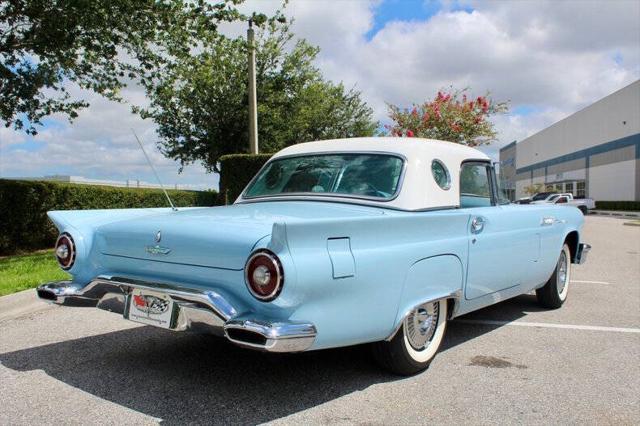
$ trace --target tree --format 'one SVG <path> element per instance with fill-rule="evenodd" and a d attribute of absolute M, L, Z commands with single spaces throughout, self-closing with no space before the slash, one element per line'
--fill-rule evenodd
<path fill-rule="evenodd" d="M 404 109 L 388 103 L 389 115 L 394 124 L 385 126 L 391 136 L 399 136 L 418 137 L 443 140 L 472 146 L 476 146 L 489 143 L 497 139 L 493 124 L 487 119 L 491 115 L 508 112 L 508 107 L 506 102 L 496 103 L 488 95 L 471 98 L 467 96 L 468 89 L 458 90 L 452 89 L 439 91 L 434 99 L 419 105 L 414 104 L 411 109 Z"/>
<path fill-rule="evenodd" d="M 72 97 L 68 89 L 73 84 L 93 91 L 114 100 L 121 100 L 120 92 L 129 82 L 156 78 L 169 58 L 181 54 L 209 34 L 216 34 L 217 23 L 245 18 L 234 8 L 239 0 L 221 0 L 212 5 L 203 0 L 179 0 L 173 1 L 151 0 L 0 0 L 0 118 L 8 126 L 34 135 L 43 118 L 58 112 L 72 120 L 80 109 L 89 105 L 86 101 Z"/>
<path fill-rule="evenodd" d="M 524 193 L 530 196 L 532 196 L 538 193 L 546 191 L 545 190 L 545 184 L 541 183 L 537 183 L 537 184 L 528 185 L 523 188 Z"/>
<path fill-rule="evenodd" d="M 248 152 L 248 113 L 247 44 L 243 38 L 229 38 L 219 34 L 201 43 L 198 49 L 182 56 L 146 84 L 150 106 L 136 109 L 144 118 L 152 118 L 157 124 L 161 150 L 169 157 L 180 161 L 182 165 L 200 161 L 208 170 L 217 171 L 218 158 L 224 154 Z M 378 125 L 372 119 L 373 111 L 362 101 L 360 92 L 325 80 L 313 63 L 319 50 L 302 40 L 291 46 L 292 36 L 287 25 L 274 18 L 264 25 L 256 41 L 256 72 L 258 107 L 258 133 L 261 152 L 274 152 L 291 144 L 321 139 L 373 135 Z"/>

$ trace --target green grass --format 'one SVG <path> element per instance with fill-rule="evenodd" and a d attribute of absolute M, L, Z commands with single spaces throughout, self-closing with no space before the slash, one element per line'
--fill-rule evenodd
<path fill-rule="evenodd" d="M 50 281 L 67 279 L 70 275 L 61 270 L 54 257 L 52 250 L 23 255 L 19 255 L 2 258 L 0 258 L 0 296 L 6 295 L 38 286 L 40 284 Z"/>

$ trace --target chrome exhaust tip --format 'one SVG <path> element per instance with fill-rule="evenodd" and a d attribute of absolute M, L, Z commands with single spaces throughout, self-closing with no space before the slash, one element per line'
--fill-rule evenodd
<path fill-rule="evenodd" d="M 301 352 L 309 349 L 313 344 L 317 335 L 317 331 L 314 325 L 309 323 L 293 322 L 274 322 L 252 319 L 245 319 L 237 318 L 227 322 L 224 327 L 225 335 L 227 339 L 236 344 L 243 347 L 270 352 Z"/>
<path fill-rule="evenodd" d="M 51 282 L 43 284 L 37 287 L 37 293 L 39 298 L 56 303 L 63 303 L 65 298 L 70 296 L 77 295 L 78 291 L 78 287 L 74 285 L 71 281 L 58 281 L 56 282 Z"/>
<path fill-rule="evenodd" d="M 94 306 L 98 303 L 98 299 L 83 297 L 80 288 L 71 281 L 58 281 L 43 284 L 37 287 L 36 291 L 39 298 L 46 301 L 61 305 L 89 307 Z"/>

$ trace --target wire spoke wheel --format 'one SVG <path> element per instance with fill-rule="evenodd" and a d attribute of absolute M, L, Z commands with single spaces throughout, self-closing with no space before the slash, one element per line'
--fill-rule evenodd
<path fill-rule="evenodd" d="M 406 336 L 409 343 L 414 349 L 419 351 L 425 349 L 431 342 L 435 332 L 438 323 L 438 319 L 440 312 L 438 302 L 433 302 L 419 306 L 409 314 L 405 320 L 405 324 Z"/>

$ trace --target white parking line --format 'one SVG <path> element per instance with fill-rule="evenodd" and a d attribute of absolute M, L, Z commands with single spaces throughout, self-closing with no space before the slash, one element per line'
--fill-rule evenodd
<path fill-rule="evenodd" d="M 608 282 L 600 281 L 596 281 L 578 280 L 571 280 L 571 283 L 580 283 L 593 284 L 610 285 L 610 283 Z"/>
<path fill-rule="evenodd" d="M 576 330 L 599 331 L 630 333 L 640 333 L 640 328 L 630 328 L 610 327 L 598 326 L 576 325 L 563 324 L 530 322 L 514 321 L 511 322 L 507 321 L 485 320 L 471 320 L 459 319 L 454 322 L 474 324 L 508 326 L 517 326 L 530 327 L 549 328 L 572 329 Z"/>

